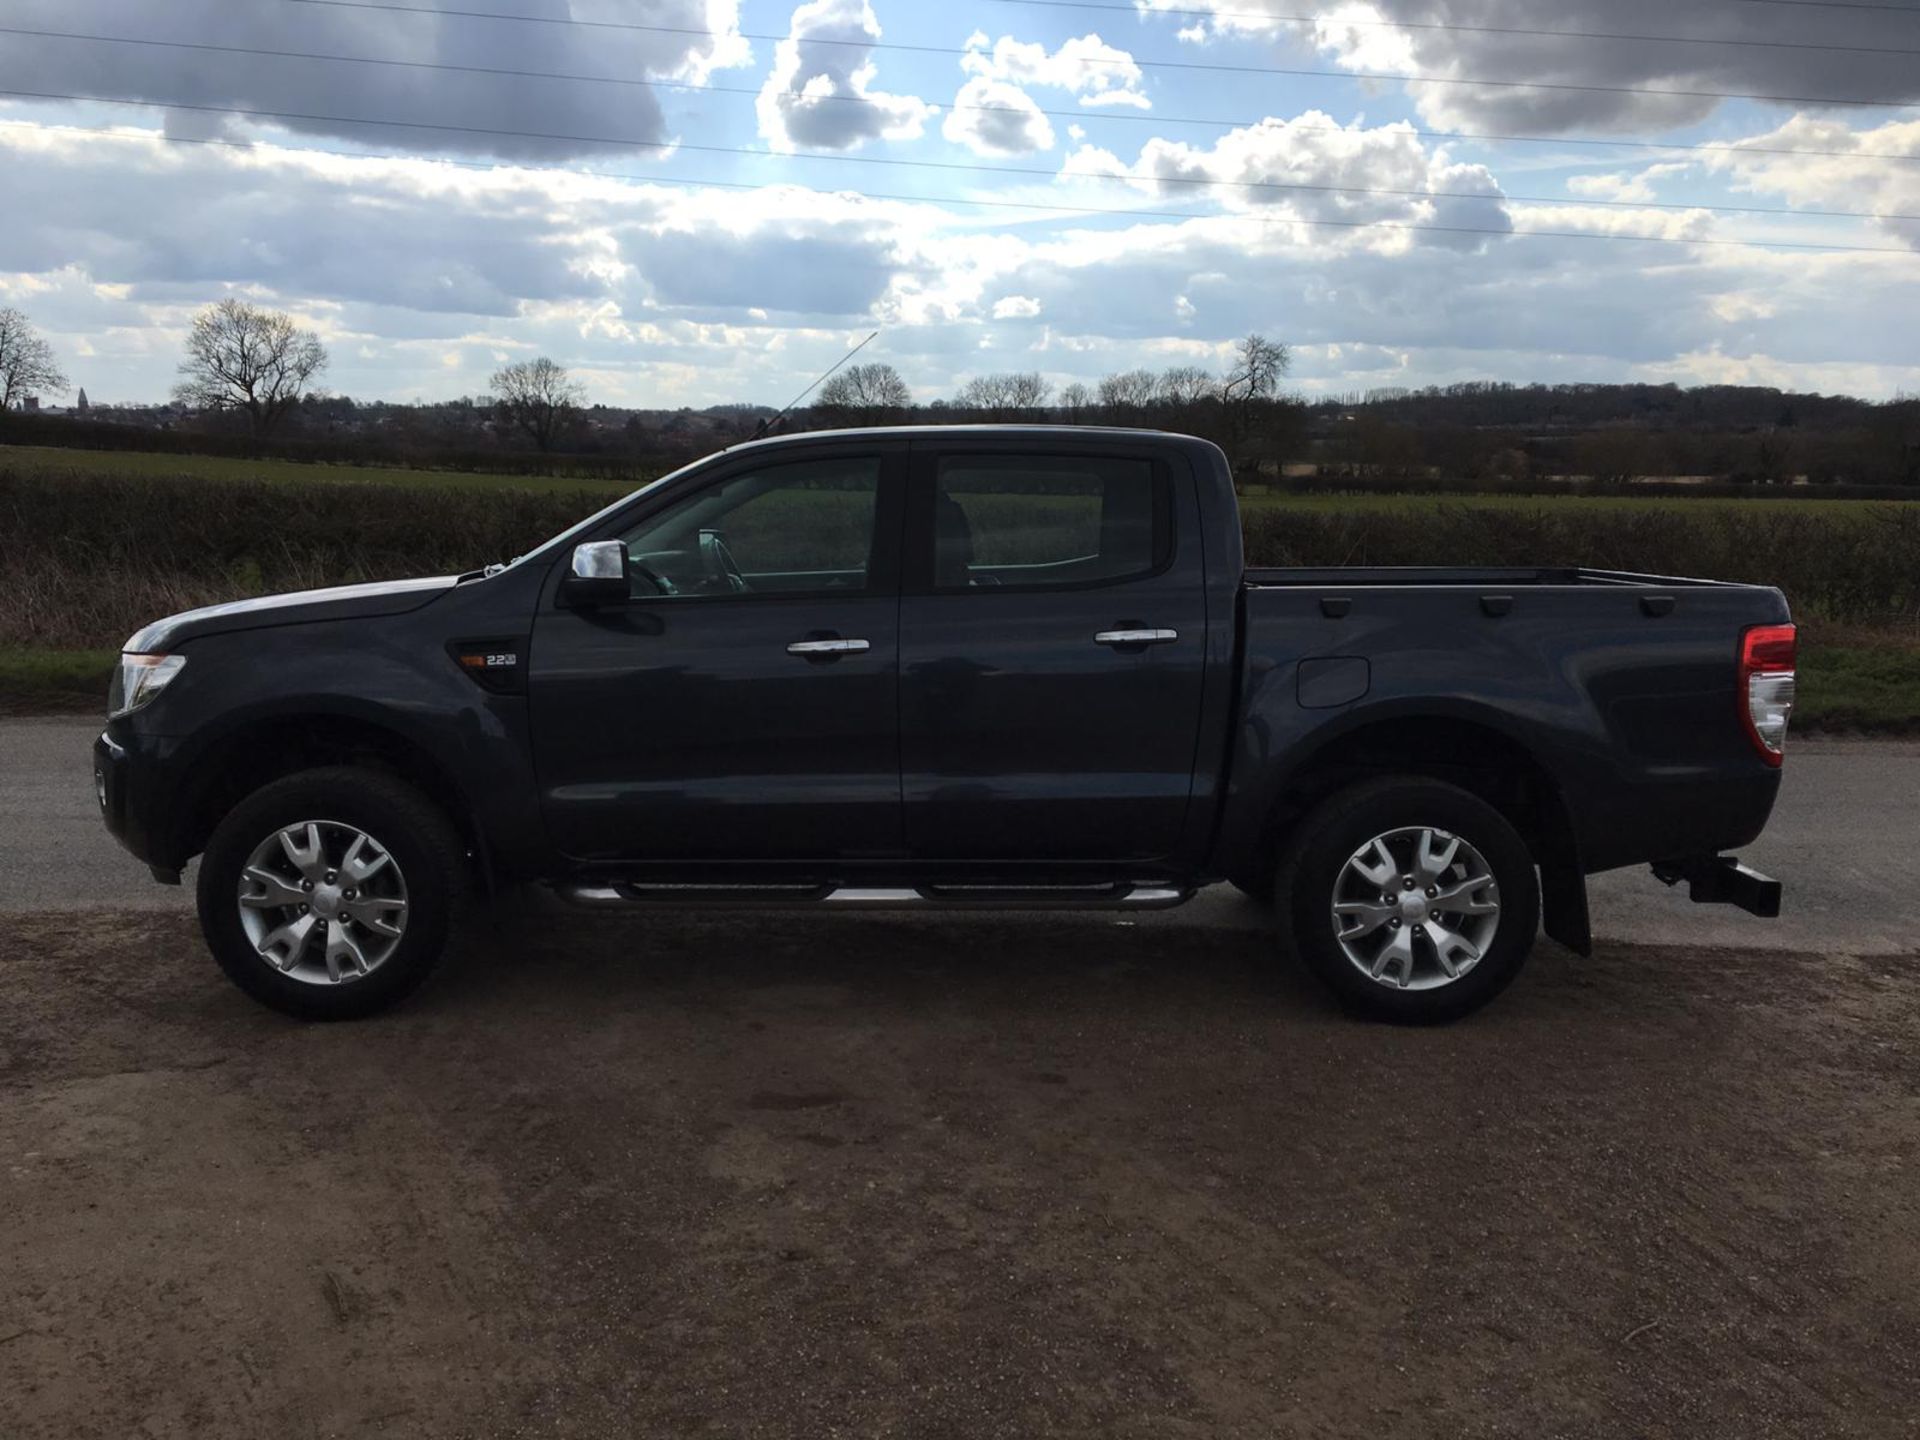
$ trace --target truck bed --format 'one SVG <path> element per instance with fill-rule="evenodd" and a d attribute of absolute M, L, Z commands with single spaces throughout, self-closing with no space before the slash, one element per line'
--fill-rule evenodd
<path fill-rule="evenodd" d="M 1734 583 L 1573 567 L 1304 567 L 1248 569 L 1241 587 L 1240 733 L 1230 773 L 1271 778 L 1349 733 L 1372 727 L 1382 738 L 1361 768 L 1389 768 L 1392 745 L 1451 753 L 1494 752 L 1553 776 L 1573 819 L 1583 868 L 1591 870 L 1739 847 L 1759 831 L 1771 805 L 1779 774 L 1754 752 L 1737 668 L 1744 629 L 1789 620 L 1778 590 Z M 1265 792 L 1230 796 L 1230 821 L 1274 803 Z M 1248 843 L 1230 822 L 1228 845 Z"/>
<path fill-rule="evenodd" d="M 1354 587 L 1615 587 L 1668 588 L 1688 587 L 1743 588 L 1728 582 L 1576 567 L 1452 567 L 1342 566 L 1338 567 L 1267 567 L 1246 569 L 1243 579 L 1247 588 Z"/>

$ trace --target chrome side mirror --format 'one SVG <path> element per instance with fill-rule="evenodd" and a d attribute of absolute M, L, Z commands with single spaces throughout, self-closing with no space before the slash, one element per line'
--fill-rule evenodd
<path fill-rule="evenodd" d="M 563 603 L 582 608 L 620 603 L 629 598 L 626 547 L 620 540 L 581 542 L 572 552 L 570 572 L 561 583 L 560 592 Z"/>

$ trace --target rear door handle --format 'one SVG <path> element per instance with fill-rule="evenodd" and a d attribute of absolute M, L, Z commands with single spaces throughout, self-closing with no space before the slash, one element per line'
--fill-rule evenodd
<path fill-rule="evenodd" d="M 812 657 L 864 653 L 870 650 L 870 643 L 865 639 L 826 638 L 791 642 L 786 648 L 789 654 Z"/>
<path fill-rule="evenodd" d="M 1172 629 L 1156 628 L 1110 630 L 1099 632 L 1094 637 L 1095 643 L 1112 647 L 1141 646 L 1170 643 L 1178 640 L 1178 632 Z"/>

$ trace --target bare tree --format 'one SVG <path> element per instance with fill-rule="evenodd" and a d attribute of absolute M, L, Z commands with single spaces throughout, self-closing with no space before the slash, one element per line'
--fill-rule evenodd
<path fill-rule="evenodd" d="M 546 451 L 575 423 L 585 399 L 584 386 L 570 377 L 565 367 L 544 356 L 507 365 L 495 372 L 490 381 L 496 410 L 503 420 L 526 433 L 540 451 Z"/>
<path fill-rule="evenodd" d="M 1082 382 L 1074 381 L 1063 387 L 1058 397 L 1058 404 L 1068 423 L 1081 424 L 1094 405 L 1096 397 L 1091 388 Z"/>
<path fill-rule="evenodd" d="M 1251 334 L 1236 344 L 1234 362 L 1221 388 L 1221 399 L 1229 405 L 1244 405 L 1273 397 L 1281 380 L 1290 370 L 1291 356 L 1288 347 L 1256 334 Z"/>
<path fill-rule="evenodd" d="M 1223 444 L 1238 476 L 1256 476 L 1266 460 L 1283 461 L 1299 406 L 1283 403 L 1278 396 L 1279 385 L 1291 366 L 1289 347 L 1252 333 L 1236 344 L 1233 363 L 1219 390 L 1223 413 Z"/>
<path fill-rule="evenodd" d="M 246 412 L 255 435 L 266 435 L 299 400 L 310 380 L 327 366 L 328 356 L 316 332 L 298 327 L 291 316 L 230 298 L 201 310 L 193 322 L 174 395 L 181 404 L 201 410 Z"/>
<path fill-rule="evenodd" d="M 1036 411 L 1045 405 L 1051 391 L 1050 383 L 1038 372 L 1005 372 L 975 377 L 962 387 L 954 402 L 958 408 L 987 411 L 996 418 L 1010 418 Z"/>
<path fill-rule="evenodd" d="M 1149 370 L 1138 369 L 1104 376 L 1098 386 L 1099 403 L 1109 419 L 1122 418 L 1138 415 L 1152 402 L 1159 387 L 1159 378 Z"/>
<path fill-rule="evenodd" d="M 833 424 L 870 425 L 887 423 L 897 418 L 912 405 L 911 392 L 895 368 L 886 362 L 848 366 L 834 375 L 822 386 L 816 406 Z"/>
<path fill-rule="evenodd" d="M 1218 383 L 1209 371 L 1197 366 L 1175 366 L 1164 371 L 1158 379 L 1156 398 L 1168 405 L 1183 409 L 1195 406 L 1217 394 Z"/>
<path fill-rule="evenodd" d="M 52 345 L 36 332 L 24 314 L 16 309 L 0 307 L 0 412 L 24 403 L 30 397 L 66 392 L 68 380 L 57 365 Z"/>

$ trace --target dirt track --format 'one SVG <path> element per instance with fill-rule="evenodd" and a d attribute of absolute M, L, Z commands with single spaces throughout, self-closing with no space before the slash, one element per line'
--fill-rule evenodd
<path fill-rule="evenodd" d="M 1103 917 L 946 923 L 903 917 L 599 920 L 516 911 L 405 1011 L 356 1027 L 301 1027 L 254 1008 L 218 977 L 182 915 L 0 916 L 0 1436 L 429 1435 L 1911 1436 L 1920 1410 L 1920 971 L 1912 959 L 1851 960 L 1615 949 L 1583 965 L 1548 947 L 1493 1011 L 1445 1031 L 1405 1031 L 1351 1023 L 1240 930 L 1128 927 Z"/>

